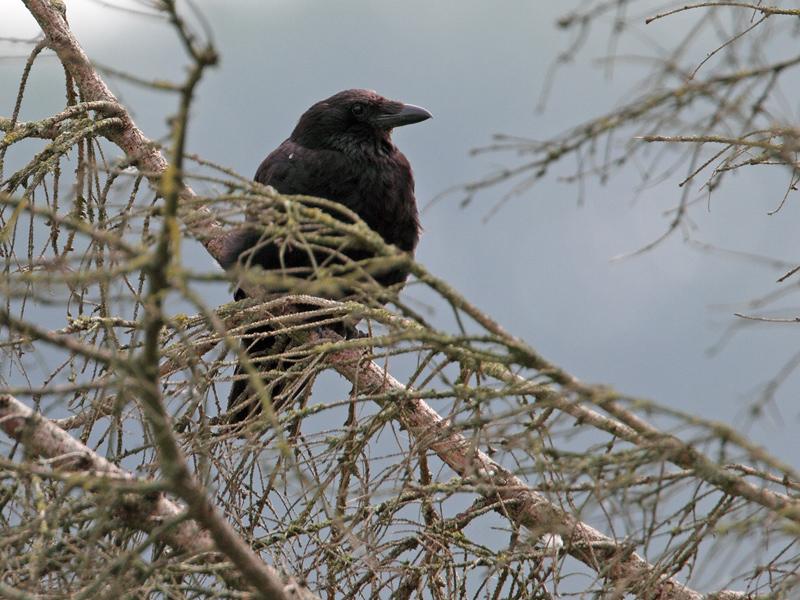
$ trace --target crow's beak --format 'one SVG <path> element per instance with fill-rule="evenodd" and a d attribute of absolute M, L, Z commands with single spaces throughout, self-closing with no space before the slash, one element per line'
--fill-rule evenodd
<path fill-rule="evenodd" d="M 401 126 L 417 123 L 432 118 L 432 114 L 424 108 L 409 104 L 401 104 L 399 110 L 385 113 L 377 116 L 375 120 L 379 126 L 386 129 L 390 129 Z"/>

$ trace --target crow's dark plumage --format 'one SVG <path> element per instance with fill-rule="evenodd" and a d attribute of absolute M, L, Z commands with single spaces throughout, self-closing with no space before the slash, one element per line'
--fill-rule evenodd
<path fill-rule="evenodd" d="M 302 115 L 291 136 L 263 161 L 256 172 L 255 181 L 274 187 L 281 194 L 299 194 L 324 198 L 341 204 L 353 211 L 387 242 L 413 254 L 419 238 L 419 226 L 412 171 L 407 158 L 391 143 L 392 128 L 422 121 L 432 116 L 425 109 L 387 99 L 371 91 L 355 89 L 341 92 L 315 104 Z M 312 269 L 312 258 L 307 248 L 279 246 L 274 243 L 260 243 L 261 233 L 255 229 L 243 229 L 228 240 L 228 258 L 223 266 L 229 266 L 238 260 L 274 271 L 284 270 L 309 275 Z M 247 381 L 238 365 L 229 400 L 229 410 L 234 409 L 231 419 L 239 422 L 261 406 L 258 402 L 244 402 L 248 395 Z M 276 350 L 274 336 L 257 337 L 268 329 L 248 330 L 247 353 L 252 357 L 268 355 Z M 404 269 L 392 269 L 375 274 L 375 280 L 383 286 L 402 284 L 408 276 Z M 355 248 L 344 252 L 352 261 L 369 258 L 369 252 Z M 237 300 L 245 296 L 241 290 L 236 291 Z M 273 388 L 273 399 L 279 394 Z"/>

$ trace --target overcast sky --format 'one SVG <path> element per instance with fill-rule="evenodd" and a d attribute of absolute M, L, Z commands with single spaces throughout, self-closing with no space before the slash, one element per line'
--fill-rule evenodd
<path fill-rule="evenodd" d="M 747 407 L 797 348 L 794 326 L 763 325 L 744 328 L 711 357 L 708 352 L 734 321 L 743 302 L 778 289 L 778 270 L 693 249 L 675 235 L 650 253 L 615 263 L 610 258 L 636 249 L 656 238 L 670 222 L 662 212 L 679 201 L 678 176 L 637 195 L 638 174 L 626 170 L 604 186 L 589 180 L 580 206 L 577 188 L 550 176 L 485 220 L 502 191 L 489 189 L 463 209 L 458 195 L 446 197 L 422 213 L 424 232 L 417 258 L 546 356 L 586 381 L 611 384 L 621 390 L 740 427 L 778 456 L 797 466 L 797 375 L 787 379 L 767 416 L 753 423 Z M 222 62 L 202 82 L 191 123 L 190 150 L 250 176 L 267 153 L 287 137 L 301 112 L 315 101 L 347 87 L 364 87 L 430 109 L 435 119 L 397 132 L 394 139 L 415 167 L 418 200 L 425 207 L 439 192 L 511 163 L 508 156 L 471 157 L 468 150 L 486 143 L 498 132 L 543 139 L 628 100 L 644 67 L 619 67 L 610 80 L 593 59 L 608 53 L 608 36 L 593 37 L 580 59 L 560 72 L 545 112 L 534 110 L 549 64 L 571 39 L 554 26 L 557 16 L 575 3 L 508 0 L 504 2 L 407 0 L 401 3 L 288 1 L 232 2 L 197 1 L 211 25 Z M 766 213 L 780 201 L 786 181 L 775 171 L 743 171 L 692 215 L 695 238 L 721 247 L 791 259 L 800 256 L 795 247 L 798 207 L 791 202 L 774 217 Z M 70 24 L 93 59 L 150 79 L 178 79 L 185 60 L 169 29 L 159 23 L 109 9 L 88 0 L 69 1 Z M 111 80 L 114 88 L 150 137 L 162 136 L 177 99 Z M 42 117 L 64 104 L 58 63 L 52 58 L 34 68 L 24 119 Z M 26 46 L 3 45 L 0 73 L 0 114 L 10 114 L 16 87 Z M 19 2 L 4 1 L 0 35 L 34 36 L 38 29 Z M 643 31 L 666 47 L 679 33 L 680 23 L 666 20 Z M 195 264 L 213 268 L 211 259 L 199 252 Z M 219 304 L 228 300 L 227 292 L 219 287 Z"/>

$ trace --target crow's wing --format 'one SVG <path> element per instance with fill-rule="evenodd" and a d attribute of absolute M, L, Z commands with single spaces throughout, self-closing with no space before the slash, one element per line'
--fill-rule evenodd
<path fill-rule="evenodd" d="M 361 178 L 357 166 L 340 152 L 322 149 L 310 149 L 302 146 L 291 140 L 286 140 L 274 151 L 263 160 L 256 173 L 254 180 L 273 187 L 279 192 L 286 195 L 299 194 L 319 197 L 338 202 L 354 210 L 359 208 L 355 197 L 361 184 Z"/>

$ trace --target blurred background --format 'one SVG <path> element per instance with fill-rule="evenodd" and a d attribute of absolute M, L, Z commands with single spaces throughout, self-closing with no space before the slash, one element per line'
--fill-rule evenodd
<path fill-rule="evenodd" d="M 544 140 L 621 105 L 635 96 L 651 65 L 645 60 L 622 60 L 610 68 L 606 57 L 650 57 L 685 34 L 688 18 L 665 19 L 645 26 L 643 12 L 623 39 L 613 36 L 613 19 L 592 33 L 575 59 L 557 70 L 543 107 L 540 103 L 552 63 L 575 39 L 556 26 L 557 19 L 583 3 L 509 0 L 500 4 L 474 1 L 378 3 L 363 1 L 320 2 L 288 0 L 224 2 L 205 0 L 195 2 L 207 22 L 222 61 L 202 80 L 191 121 L 188 150 L 251 177 L 262 158 L 288 136 L 300 114 L 312 103 L 345 88 L 362 87 L 430 109 L 435 119 L 397 132 L 394 140 L 414 166 L 424 232 L 417 259 L 545 356 L 585 381 L 605 383 L 664 405 L 735 425 L 784 461 L 796 464 L 800 441 L 795 432 L 800 378 L 792 371 L 775 391 L 770 384 L 798 350 L 796 325 L 742 322 L 734 312 L 756 312 L 747 302 L 798 284 L 796 279 L 775 283 L 796 258 L 798 207 L 791 199 L 775 214 L 790 178 L 786 170 L 740 169 L 710 196 L 695 188 L 689 229 L 677 232 L 650 251 L 624 260 L 611 260 L 645 246 L 666 231 L 681 194 L 682 171 L 642 188 L 641 172 L 631 163 L 603 184 L 593 177 L 578 185 L 563 178 L 575 172 L 574 160 L 555 167 L 533 187 L 500 203 L 508 189 L 488 187 L 462 207 L 463 193 L 446 191 L 514 164 L 515 157 L 493 153 L 472 156 L 470 150 L 490 143 L 497 132 Z M 120 6 L 141 10 L 142 4 L 69 0 L 70 25 L 93 60 L 148 80 L 179 80 L 187 62 L 171 28 L 163 21 L 114 8 Z M 107 75 L 107 80 L 146 134 L 157 140 L 166 134 L 168 116 L 176 111 L 177 98 Z M 64 106 L 63 72 L 53 57 L 34 66 L 21 120 L 41 118 Z M 9 117 L 28 46 L 4 41 L 0 47 L 0 114 Z M 5 1 L 1 9 L 0 36 L 34 38 L 40 31 L 21 3 Z M 217 268 L 200 246 L 188 244 L 185 259 L 197 269 Z M 687 232 L 694 241 L 718 248 L 788 261 L 781 265 L 700 247 L 684 240 Z M 209 288 L 209 305 L 227 303 L 230 291 L 222 284 Z M 718 44 L 701 40 L 687 60 L 699 63 Z M 428 300 L 411 286 L 405 298 L 424 312 Z M 794 306 L 790 298 L 770 309 L 792 318 Z M 449 323 L 449 315 L 437 309 L 429 316 L 433 323 Z M 796 122 L 796 102 L 787 102 L 785 119 Z M 798 87 L 781 90 L 785 98 L 797 98 Z M 17 164 L 9 152 L 8 171 Z"/>

